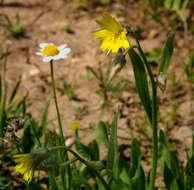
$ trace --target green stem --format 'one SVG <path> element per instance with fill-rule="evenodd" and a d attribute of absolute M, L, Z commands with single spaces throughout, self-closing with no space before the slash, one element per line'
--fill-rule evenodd
<path fill-rule="evenodd" d="M 52 150 L 65 149 L 67 151 L 68 151 L 72 154 L 81 162 L 87 166 L 91 173 L 95 174 L 101 181 L 106 190 L 109 190 L 109 188 L 106 182 L 105 181 L 95 169 L 90 167 L 88 163 L 75 152 L 69 148 L 68 148 L 65 146 L 57 146 L 53 147 L 50 147 L 49 150 L 54 151 Z"/>
<path fill-rule="evenodd" d="M 53 95 L 54 99 L 57 113 L 58 125 L 60 133 L 62 144 L 65 145 L 65 140 L 63 132 L 61 119 L 59 110 L 58 105 L 56 94 L 55 82 L 54 77 L 53 64 L 53 60 L 51 60 L 50 63 L 51 79 L 52 81 Z"/>
<path fill-rule="evenodd" d="M 51 60 L 50 63 L 51 78 L 52 82 L 53 94 L 54 99 L 57 113 L 58 125 L 60 133 L 61 141 L 62 145 L 66 146 L 65 144 L 65 140 L 63 132 L 62 124 L 59 110 L 58 105 L 56 93 L 55 83 L 54 76 L 53 64 L 53 60 Z M 61 179 L 62 183 L 64 189 L 69 189 L 70 183 L 70 168 L 71 167 L 67 166 L 65 167 L 65 171 L 62 169 L 60 172 Z M 68 159 L 68 155 L 65 150 L 65 154 L 64 156 L 61 152 L 61 159 L 65 161 L 66 161 L 70 160 Z"/>
<path fill-rule="evenodd" d="M 157 164 L 158 156 L 158 137 L 157 130 L 158 132 L 157 121 L 157 87 L 156 83 L 152 85 L 152 130 L 153 134 L 152 139 L 152 148 L 153 146 L 152 155 L 152 165 L 151 178 L 149 186 L 149 190 L 154 190 L 156 175 Z"/>
<path fill-rule="evenodd" d="M 142 57 L 145 64 L 151 81 L 152 87 L 152 119 L 151 123 L 152 127 L 152 166 L 151 177 L 149 186 L 149 190 L 154 190 L 155 185 L 156 173 L 157 168 L 158 152 L 158 126 L 157 113 L 158 109 L 157 102 L 157 84 L 154 79 L 154 77 L 150 68 L 149 63 L 148 63 L 144 53 L 140 45 L 138 40 L 136 38 L 136 41 L 138 45 L 138 49 Z"/>

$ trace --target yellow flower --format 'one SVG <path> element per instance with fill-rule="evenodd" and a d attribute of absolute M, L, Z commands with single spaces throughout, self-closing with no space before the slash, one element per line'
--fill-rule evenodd
<path fill-rule="evenodd" d="M 73 132 L 75 132 L 77 130 L 78 132 L 81 128 L 81 125 L 78 123 L 76 122 L 72 124 L 71 127 L 70 127 Z"/>
<path fill-rule="evenodd" d="M 15 171 L 16 171 L 22 174 L 24 180 L 29 182 L 32 178 L 35 170 L 38 165 L 43 161 L 49 157 L 50 151 L 46 148 L 43 148 L 39 149 L 34 151 L 34 152 L 26 154 L 19 154 L 12 156 L 14 157 L 14 161 L 18 164 L 15 167 Z"/>
<path fill-rule="evenodd" d="M 130 47 L 130 45 L 127 38 L 127 30 L 125 27 L 124 28 L 120 22 L 118 22 L 108 14 L 104 14 L 104 16 L 102 20 L 97 20 L 96 22 L 100 25 L 102 29 L 94 33 L 94 37 L 100 39 L 101 43 L 101 47 L 100 47 L 102 51 L 109 50 L 107 51 L 112 51 L 113 53 L 117 53 L 120 48 L 125 48 L 125 49 Z"/>

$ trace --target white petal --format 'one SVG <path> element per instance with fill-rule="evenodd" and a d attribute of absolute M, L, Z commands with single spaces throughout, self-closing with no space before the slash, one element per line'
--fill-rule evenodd
<path fill-rule="evenodd" d="M 67 45 L 65 44 L 58 46 L 58 50 L 60 51 L 64 49 Z"/>
<path fill-rule="evenodd" d="M 67 57 L 67 55 L 65 54 L 60 54 L 59 58 L 62 59 L 66 59 Z"/>
<path fill-rule="evenodd" d="M 53 60 L 58 60 L 62 58 L 58 55 L 52 57 Z"/>
<path fill-rule="evenodd" d="M 66 48 L 59 53 L 61 54 L 66 54 L 66 55 L 70 53 L 71 49 L 70 48 Z"/>
<path fill-rule="evenodd" d="M 36 52 L 36 55 L 42 56 L 42 53 L 38 52 Z"/>
<path fill-rule="evenodd" d="M 60 55 L 53 56 L 53 60 L 59 60 L 64 58 L 59 54 Z"/>
<path fill-rule="evenodd" d="M 42 49 L 48 45 L 53 45 L 53 43 L 41 43 L 40 46 Z"/>
<path fill-rule="evenodd" d="M 43 62 L 49 62 L 54 58 L 50 56 L 48 58 L 48 56 L 44 56 L 43 58 Z"/>

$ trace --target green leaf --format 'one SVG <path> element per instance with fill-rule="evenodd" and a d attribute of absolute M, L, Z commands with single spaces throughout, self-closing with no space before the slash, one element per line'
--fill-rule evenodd
<path fill-rule="evenodd" d="M 168 149 L 168 140 L 166 136 L 162 130 L 160 130 L 160 140 L 165 149 L 169 150 Z"/>
<path fill-rule="evenodd" d="M 184 179 L 183 170 L 182 172 L 179 166 L 179 161 L 177 156 L 176 153 L 169 150 L 167 137 L 165 135 L 161 130 L 160 132 L 160 140 L 164 148 L 164 150 L 161 157 L 160 164 L 164 179 L 164 180 L 167 190 L 175 190 L 184 189 Z"/>
<path fill-rule="evenodd" d="M 164 180 L 167 190 L 179 190 L 179 188 L 176 180 L 173 175 L 171 171 L 166 164 L 165 162 L 164 164 L 163 174 L 164 176 Z"/>
<path fill-rule="evenodd" d="M 140 145 L 138 141 L 136 140 L 138 139 L 133 139 L 131 147 L 131 159 L 130 168 L 129 172 L 130 178 L 134 177 L 135 174 L 138 167 L 140 163 L 141 158 Z"/>
<path fill-rule="evenodd" d="M 0 74 L 0 104 L 1 106 L 2 93 L 2 79 Z"/>
<path fill-rule="evenodd" d="M 42 137 L 43 133 L 44 133 L 45 129 L 48 124 L 47 120 L 48 112 L 50 104 L 51 98 L 49 97 L 47 101 L 42 115 L 40 127 L 39 126 L 38 133 L 39 137 Z"/>
<path fill-rule="evenodd" d="M 119 172 L 120 176 L 119 174 L 121 180 L 125 183 L 129 185 L 130 183 L 130 179 L 129 172 L 130 174 L 129 168 L 129 164 L 121 157 L 120 156 L 119 163 Z"/>
<path fill-rule="evenodd" d="M 182 9 L 185 9 L 187 6 L 189 2 L 189 0 L 184 0 L 182 4 Z"/>
<path fill-rule="evenodd" d="M 179 11 L 181 8 L 181 1 L 179 0 L 174 0 L 171 8 L 173 11 Z"/>
<path fill-rule="evenodd" d="M 165 74 L 167 72 L 170 62 L 173 52 L 174 46 L 174 34 L 170 33 L 172 34 L 169 34 L 168 38 L 165 45 L 162 56 L 159 69 L 159 74 L 161 73 Z"/>
<path fill-rule="evenodd" d="M 80 140 L 78 135 L 78 131 L 76 131 L 75 136 L 75 146 L 78 153 L 79 153 L 85 158 L 89 160 L 93 160 L 94 156 L 95 158 L 95 153 L 92 148 L 83 144 Z"/>
<path fill-rule="evenodd" d="M 110 4 L 112 0 L 102 0 L 102 3 L 105 4 Z"/>
<path fill-rule="evenodd" d="M 147 0 L 142 0 L 141 3 L 142 11 L 145 12 L 147 8 Z"/>
<path fill-rule="evenodd" d="M 25 97 L 26 96 L 20 96 L 18 97 L 13 101 L 12 102 L 7 109 L 7 114 L 11 114 L 13 111 L 16 112 L 19 104 L 20 106 L 23 101 L 24 101 Z"/>
<path fill-rule="evenodd" d="M 5 133 L 6 126 L 7 126 L 6 122 L 7 118 L 7 114 L 5 110 L 1 108 L 0 111 L 0 138 L 4 137 Z"/>
<path fill-rule="evenodd" d="M 170 8 L 172 4 L 172 0 L 166 0 L 164 1 L 164 5 L 166 8 Z"/>
<path fill-rule="evenodd" d="M 140 145 L 137 139 L 133 139 L 131 147 L 131 163 L 135 165 L 136 166 L 138 166 L 141 159 L 141 156 Z"/>
<path fill-rule="evenodd" d="M 146 190 L 146 179 L 144 171 L 141 165 L 139 165 L 135 174 L 135 175 L 131 181 L 132 190 Z"/>
<path fill-rule="evenodd" d="M 81 184 L 83 184 L 85 186 L 86 190 L 92 190 L 93 189 L 91 185 L 88 183 L 87 179 L 86 179 L 82 176 L 81 176 L 79 172 L 75 169 L 74 171 L 76 172 L 74 173 L 79 180 Z"/>
<path fill-rule="evenodd" d="M 188 157 L 187 163 L 185 169 L 186 183 L 185 181 L 186 189 L 186 190 L 190 190 L 190 189 L 194 188 L 194 179 L 193 181 L 194 177 L 194 155 L 192 155 L 189 159 Z"/>
<path fill-rule="evenodd" d="M 93 152 L 92 159 L 95 160 L 99 160 L 99 148 L 98 144 L 96 140 L 92 140 L 90 144 L 89 145 L 89 146 Z"/>
<path fill-rule="evenodd" d="M 109 141 L 108 136 L 107 128 L 106 124 L 102 121 L 99 121 L 97 125 L 96 129 L 94 133 L 94 135 L 97 141 L 100 143 L 102 142 L 103 143 L 107 146 L 109 145 Z"/>
<path fill-rule="evenodd" d="M 119 153 L 118 151 L 117 134 L 117 123 L 120 111 L 119 108 L 117 112 L 115 115 L 111 126 L 111 130 L 110 137 L 108 153 L 107 164 L 107 169 L 111 171 L 112 171 L 112 173 L 115 177 L 117 180 L 118 174 Z M 110 175 L 109 177 L 111 177 Z"/>
<path fill-rule="evenodd" d="M 35 137 L 32 131 L 31 126 L 32 125 L 27 125 L 25 129 L 24 130 L 24 134 L 21 140 L 22 140 L 22 145 L 24 154 L 25 153 L 29 153 L 33 146 L 34 146 L 35 142 Z"/>
<path fill-rule="evenodd" d="M 50 171 L 48 171 L 49 185 L 50 183 L 51 188 L 48 189 L 54 190 L 58 190 L 57 182 L 56 181 L 52 172 Z"/>
<path fill-rule="evenodd" d="M 21 83 L 21 79 L 22 75 L 19 75 L 18 81 L 17 81 L 15 86 L 12 92 L 10 97 L 9 102 L 10 104 L 12 102 L 18 90 Z"/>
<path fill-rule="evenodd" d="M 150 96 L 148 87 L 148 83 L 145 69 L 144 65 L 141 59 L 137 53 L 131 48 L 130 48 L 128 52 L 129 56 L 131 60 L 134 72 L 136 82 L 136 86 L 139 96 L 141 100 L 142 105 L 143 105 L 148 117 L 151 122 L 152 120 L 152 112 Z"/>

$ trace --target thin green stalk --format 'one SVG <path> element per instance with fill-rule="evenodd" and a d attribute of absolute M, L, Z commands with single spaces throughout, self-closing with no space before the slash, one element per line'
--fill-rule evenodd
<path fill-rule="evenodd" d="M 158 126 L 157 113 L 158 109 L 157 102 L 157 84 L 154 79 L 154 77 L 150 68 L 149 64 L 146 59 L 145 55 L 140 45 L 138 40 L 136 38 L 136 41 L 138 45 L 138 49 L 142 57 L 145 64 L 151 81 L 152 87 L 152 119 L 151 123 L 152 127 L 152 168 L 150 182 L 149 186 L 149 190 L 154 190 L 155 184 L 156 175 L 158 156 Z"/>
<path fill-rule="evenodd" d="M 152 88 L 152 130 L 153 134 L 152 139 L 152 148 L 153 146 L 152 155 L 152 166 L 151 177 L 149 186 L 149 190 L 154 190 L 156 175 L 157 166 L 158 154 L 158 136 L 157 117 L 157 87 L 155 83 Z"/>
<path fill-rule="evenodd" d="M 59 129 L 62 142 L 63 145 L 65 145 L 65 140 L 63 132 L 61 119 L 59 110 L 58 105 L 56 94 L 55 82 L 54 77 L 53 62 L 53 60 L 51 60 L 50 63 L 51 78 L 52 82 L 53 94 L 54 99 L 57 113 L 58 125 Z"/>
<path fill-rule="evenodd" d="M 65 144 L 65 140 L 63 132 L 62 124 L 60 114 L 57 100 L 55 84 L 54 75 L 53 64 L 53 60 L 51 60 L 50 63 L 51 78 L 53 91 L 53 95 L 55 103 L 57 113 L 58 125 L 60 133 L 60 134 L 62 145 L 66 146 Z M 70 168 L 71 167 L 67 166 L 66 165 L 64 173 L 63 171 L 60 172 L 61 176 L 61 179 L 63 186 L 64 189 L 69 189 L 70 185 Z M 68 159 L 68 155 L 65 151 L 65 156 L 61 155 L 61 159 L 65 161 L 66 161 L 70 160 Z"/>

